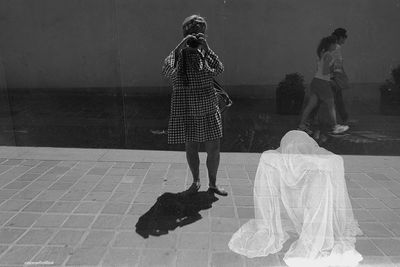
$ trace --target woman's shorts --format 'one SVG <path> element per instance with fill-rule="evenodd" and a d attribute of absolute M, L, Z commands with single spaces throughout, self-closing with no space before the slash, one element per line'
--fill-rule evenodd
<path fill-rule="evenodd" d="M 328 81 L 317 78 L 313 78 L 313 79 L 310 86 L 310 90 L 311 94 L 315 94 L 321 102 L 324 102 L 329 105 L 334 105 L 334 97 L 331 85 L 332 84 Z"/>

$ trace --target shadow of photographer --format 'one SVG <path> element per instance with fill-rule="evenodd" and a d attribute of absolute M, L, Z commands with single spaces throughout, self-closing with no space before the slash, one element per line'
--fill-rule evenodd
<path fill-rule="evenodd" d="M 150 235 L 157 236 L 168 234 L 168 232 L 174 230 L 178 227 L 183 227 L 199 220 L 203 217 L 198 213 L 202 210 L 210 209 L 212 207 L 212 203 L 219 199 L 212 193 L 205 191 L 201 191 L 193 194 L 184 194 L 184 192 L 174 193 L 167 192 L 160 196 L 150 210 L 140 217 L 136 225 L 136 232 L 144 238 L 148 238 Z"/>

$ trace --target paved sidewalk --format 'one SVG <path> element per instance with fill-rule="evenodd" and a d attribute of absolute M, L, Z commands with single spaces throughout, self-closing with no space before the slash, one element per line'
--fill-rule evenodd
<path fill-rule="evenodd" d="M 227 244 L 231 236 L 241 225 L 254 216 L 252 194 L 254 177 L 260 154 L 251 153 L 222 153 L 218 180 L 231 194 L 227 197 L 221 197 L 209 207 L 198 212 L 202 217 L 190 224 L 174 229 L 163 235 L 144 238 L 136 232 L 136 223 L 156 202 L 158 196 L 165 192 L 181 192 L 192 182 L 183 152 L 140 151 L 126 150 L 0 147 L 0 266 L 207 266 L 284 266 L 282 255 L 293 240 L 289 240 L 282 252 L 265 258 L 248 259 L 229 251 Z M 400 157 L 380 156 L 344 156 L 347 183 L 356 216 L 365 235 L 357 239 L 356 247 L 365 259 L 360 266 L 400 266 Z M 203 186 L 207 184 L 205 161 L 202 152 L 201 179 Z"/>

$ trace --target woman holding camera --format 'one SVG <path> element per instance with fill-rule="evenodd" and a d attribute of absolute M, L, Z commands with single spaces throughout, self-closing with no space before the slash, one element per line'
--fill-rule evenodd
<path fill-rule="evenodd" d="M 185 143 L 186 155 L 189 167 L 193 176 L 193 182 L 186 193 L 196 193 L 200 188 L 199 168 L 200 160 L 198 155 L 200 143 L 205 143 L 205 147 L 207 154 L 207 159 L 206 163 L 208 171 L 209 181 L 209 191 L 224 196 L 228 195 L 226 191 L 216 185 L 216 178 L 220 157 L 220 138 L 222 138 L 222 118 L 218 105 L 218 101 L 213 84 L 213 78 L 223 72 L 224 68 L 218 57 L 209 47 L 205 37 L 205 33 L 207 26 L 205 19 L 197 15 L 192 15 L 184 20 L 182 25 L 184 38 L 165 60 L 163 68 L 163 74 L 167 77 L 171 79 L 173 88 L 171 99 L 170 117 L 168 127 L 168 144 L 178 144 Z"/>

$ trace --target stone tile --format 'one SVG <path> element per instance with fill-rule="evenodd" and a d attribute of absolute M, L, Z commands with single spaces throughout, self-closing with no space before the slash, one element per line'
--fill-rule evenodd
<path fill-rule="evenodd" d="M 224 233 L 211 233 L 210 235 L 209 233 L 210 239 L 210 251 L 228 251 L 230 250 L 228 246 L 228 244 L 232 236 L 232 234 Z"/>
<path fill-rule="evenodd" d="M 25 200 L 17 200 L 11 199 L 1 204 L 0 209 L 0 211 L 20 211 L 23 207 L 29 203 L 29 201 Z"/>
<path fill-rule="evenodd" d="M 126 203 L 122 203 L 108 202 L 105 206 L 101 212 L 103 214 L 119 214 L 123 215 L 128 209 L 130 205 Z"/>
<path fill-rule="evenodd" d="M 16 215 L 16 213 L 14 212 L 0 212 L 0 226 L 1 226 L 5 223 L 12 217 Z"/>
<path fill-rule="evenodd" d="M 398 222 L 400 221 L 400 217 L 395 214 L 392 210 L 386 209 L 370 209 L 369 212 L 371 214 L 377 219 L 377 221 L 386 223 L 387 222 Z"/>
<path fill-rule="evenodd" d="M 50 214 L 42 214 L 36 221 L 33 225 L 33 227 L 44 227 L 53 228 L 60 227 L 67 218 L 68 216 L 69 215 Z"/>
<path fill-rule="evenodd" d="M 386 189 L 381 187 L 382 188 L 367 188 L 366 191 L 371 195 L 376 198 L 380 199 L 384 198 L 388 198 L 395 197 L 390 191 Z"/>
<path fill-rule="evenodd" d="M 138 189 L 138 185 L 133 183 L 120 183 L 116 188 L 114 192 L 128 192 L 135 193 Z"/>
<path fill-rule="evenodd" d="M 372 241 L 379 249 L 383 251 L 385 255 L 390 256 L 396 256 L 400 255 L 400 240 L 392 239 L 372 239 Z"/>
<path fill-rule="evenodd" d="M 148 211 L 152 206 L 152 204 L 146 204 L 136 203 L 138 204 L 131 205 L 131 206 L 127 213 L 129 215 L 142 215 Z"/>
<path fill-rule="evenodd" d="M 253 219 L 255 216 L 254 212 L 254 208 L 250 207 L 249 208 L 245 207 L 237 207 L 237 210 L 239 218 L 243 219 L 245 218 L 249 219 Z"/>
<path fill-rule="evenodd" d="M 84 201 L 106 201 L 111 197 L 112 193 L 113 192 L 96 192 L 90 191 L 84 199 Z"/>
<path fill-rule="evenodd" d="M 361 240 L 363 239 L 357 239 L 355 246 L 355 248 L 363 257 L 366 256 L 383 256 L 383 254 L 371 240 L 369 239 Z"/>
<path fill-rule="evenodd" d="M 145 249 L 143 251 L 139 266 L 176 266 L 177 256 L 177 252 L 173 250 L 157 250 L 153 249 L 149 250 Z"/>
<path fill-rule="evenodd" d="M 133 166 L 132 165 L 132 169 L 149 169 L 151 167 L 152 163 L 150 162 L 135 162 Z"/>
<path fill-rule="evenodd" d="M 47 210 L 47 213 L 70 213 L 76 208 L 79 203 L 80 202 L 74 201 L 58 201 L 54 203 L 54 205 Z"/>
<path fill-rule="evenodd" d="M 232 233 L 236 232 L 239 228 L 239 221 L 238 219 L 220 218 L 211 218 L 211 231 L 214 232 L 221 232 Z"/>
<path fill-rule="evenodd" d="M 361 209 L 357 209 L 353 210 L 355 218 L 359 221 L 357 222 L 373 222 L 377 221 L 375 217 L 367 210 Z"/>
<path fill-rule="evenodd" d="M 135 229 L 135 227 L 140 217 L 139 215 L 124 215 L 121 223 L 117 228 L 120 229 Z"/>
<path fill-rule="evenodd" d="M 73 253 L 66 263 L 65 265 L 67 266 L 98 265 L 100 262 L 107 249 L 106 247 L 97 247 L 83 248 L 79 247 L 79 248 L 74 249 Z"/>
<path fill-rule="evenodd" d="M 83 242 L 81 246 L 82 247 L 86 248 L 100 246 L 106 246 L 110 243 L 114 236 L 114 232 L 112 231 L 105 231 L 91 230 Z"/>
<path fill-rule="evenodd" d="M 0 255 L 10 247 L 6 245 L 5 245 L 0 245 Z"/>
<path fill-rule="evenodd" d="M 135 199 L 134 198 L 134 203 L 138 203 L 153 204 L 157 201 L 158 195 L 157 193 L 139 193 Z"/>
<path fill-rule="evenodd" d="M 111 192 L 115 189 L 118 184 L 116 183 L 104 183 L 104 182 L 96 185 L 92 190 L 92 192 Z"/>
<path fill-rule="evenodd" d="M 2 188 L 7 189 L 14 189 L 19 190 L 25 188 L 28 184 L 29 186 L 30 182 L 19 181 L 15 181 L 13 182 L 8 184 L 4 187 Z"/>
<path fill-rule="evenodd" d="M 35 200 L 28 204 L 22 211 L 33 212 L 44 212 L 50 208 L 54 203 L 54 201 L 37 201 Z"/>
<path fill-rule="evenodd" d="M 36 220 L 40 217 L 40 214 L 36 213 L 19 213 L 9 221 L 7 222 L 5 226 L 10 227 L 29 227 L 33 224 L 34 224 Z"/>
<path fill-rule="evenodd" d="M 56 183 L 49 187 L 48 190 L 63 190 L 67 191 L 69 189 L 73 186 L 73 183 L 60 182 L 56 182 Z"/>
<path fill-rule="evenodd" d="M 247 186 L 246 187 L 242 186 L 231 186 L 232 188 L 233 193 L 234 197 L 239 196 L 253 196 L 253 187 Z"/>
<path fill-rule="evenodd" d="M 163 185 L 161 184 L 156 185 L 150 184 L 143 184 L 139 189 L 139 193 L 158 193 L 162 191 Z M 150 194 L 153 195 L 155 194 Z"/>
<path fill-rule="evenodd" d="M 355 199 L 356 204 L 357 203 L 364 208 L 369 209 L 380 209 L 385 208 L 384 204 L 380 201 L 376 199 L 369 198 L 365 198 L 361 199 Z"/>
<path fill-rule="evenodd" d="M 41 192 L 41 193 L 36 199 L 36 200 L 45 201 L 55 201 L 61 198 L 62 195 L 65 194 L 66 191 L 62 190 L 48 190 Z"/>
<path fill-rule="evenodd" d="M 234 202 L 236 206 L 250 207 L 254 207 L 254 200 L 253 196 L 235 196 L 234 198 Z"/>
<path fill-rule="evenodd" d="M 19 190 L 9 189 L 1 189 L 0 192 L 0 199 L 8 199 L 15 195 L 18 191 Z"/>
<path fill-rule="evenodd" d="M 139 261 L 139 259 L 141 252 L 140 250 L 129 248 L 109 248 L 107 253 L 103 260 L 102 265 L 103 266 L 136 266 L 136 265 Z"/>
<path fill-rule="evenodd" d="M 73 213 L 86 214 L 96 214 L 100 212 L 100 211 L 103 207 L 104 203 L 102 202 L 81 202 L 77 208 L 73 211 Z"/>
<path fill-rule="evenodd" d="M 392 209 L 400 209 L 400 199 L 396 197 L 391 197 L 393 198 L 380 198 L 380 202 L 381 201 L 387 206 Z"/>
<path fill-rule="evenodd" d="M 211 231 L 211 226 L 210 219 L 207 217 L 205 217 L 190 224 L 183 226 L 181 230 L 184 232 L 207 233 Z"/>
<path fill-rule="evenodd" d="M 363 260 L 360 262 L 360 266 L 365 267 L 396 267 L 391 261 L 389 258 L 390 257 L 380 256 L 367 256 L 361 255 L 363 256 Z"/>
<path fill-rule="evenodd" d="M 26 187 L 25 190 L 39 191 L 43 191 L 43 190 L 48 188 L 53 182 L 54 181 L 35 181 Z"/>
<path fill-rule="evenodd" d="M 116 229 L 120 224 L 122 220 L 123 216 L 115 215 L 99 215 L 91 227 L 93 229 Z"/>
<path fill-rule="evenodd" d="M 188 267 L 186 266 L 195 267 L 200 267 L 209 266 L 208 263 L 208 255 L 207 251 L 201 250 L 193 250 L 195 251 L 190 250 L 187 250 L 183 251 L 178 251 L 176 266 L 177 267 Z"/>
<path fill-rule="evenodd" d="M 40 249 L 42 247 L 38 246 L 12 246 L 0 259 L 0 264 L 7 265 L 22 265 L 26 262 L 30 260 Z"/>
<path fill-rule="evenodd" d="M 7 228 L 1 228 L 0 231 L 0 243 L 5 244 L 10 244 L 12 243 L 20 237 L 26 230 L 26 229 Z"/>
<path fill-rule="evenodd" d="M 114 242 L 112 246 L 115 247 L 125 247 L 142 248 L 145 246 L 145 242 L 146 240 L 139 235 L 134 231 L 120 231 L 122 232 L 118 232 Z"/>
<path fill-rule="evenodd" d="M 95 217 L 96 216 L 88 215 L 72 215 L 68 217 L 68 218 L 62 226 L 62 227 L 67 228 L 88 228 L 90 224 L 91 224 Z"/>
<path fill-rule="evenodd" d="M 213 252 L 211 256 L 211 266 L 219 266 L 224 267 L 222 266 L 231 267 L 244 267 L 245 265 L 244 257 L 235 253 L 231 252 Z"/>
<path fill-rule="evenodd" d="M 216 206 L 211 208 L 210 213 L 211 217 L 215 217 L 232 218 L 236 218 L 236 216 L 235 211 L 233 206 L 229 207 L 230 206 L 219 206 L 221 207 Z"/>
<path fill-rule="evenodd" d="M 45 244 L 55 232 L 55 230 L 54 229 L 50 229 L 46 228 L 48 229 L 32 229 L 25 233 L 17 242 L 17 244 L 31 245 L 35 244 L 39 245 L 40 244 Z"/>
<path fill-rule="evenodd" d="M 350 197 L 353 198 L 373 198 L 373 197 L 367 190 L 363 189 L 353 189 L 349 188 L 348 191 Z"/>
<path fill-rule="evenodd" d="M 286 264 L 281 261 L 280 257 L 276 254 L 271 254 L 266 257 L 249 258 L 245 258 L 246 267 L 266 267 L 264 266 L 277 267 L 286 266 Z"/>
<path fill-rule="evenodd" d="M 218 206 L 223 207 L 228 206 L 232 206 L 234 205 L 232 196 L 230 195 L 229 197 L 229 195 L 225 197 L 221 197 L 215 196 L 219 199 L 213 203 L 213 207 Z"/>
<path fill-rule="evenodd" d="M 400 237 L 400 221 L 396 221 L 398 222 L 392 222 L 386 223 L 384 224 L 387 229 L 393 233 L 396 237 Z"/>
<path fill-rule="evenodd" d="M 359 223 L 360 227 L 363 232 L 365 236 L 372 238 L 373 237 L 392 237 L 393 235 L 380 223 Z"/>
<path fill-rule="evenodd" d="M 34 199 L 39 193 L 40 195 L 40 191 L 37 191 L 29 190 L 26 189 L 21 192 L 17 194 L 16 194 L 10 199 L 15 199 L 30 200 Z M 1 191 L 0 193 L 1 195 Z"/>
<path fill-rule="evenodd" d="M 145 246 L 146 248 L 150 248 L 169 249 L 176 249 L 177 245 L 177 238 L 178 238 L 177 234 L 171 233 L 166 234 L 168 235 L 154 236 L 150 236 L 146 239 Z"/>
<path fill-rule="evenodd" d="M 22 175 L 15 180 L 17 181 L 21 181 L 30 182 L 34 180 L 40 176 L 42 174 L 38 173 L 26 173 Z"/>
<path fill-rule="evenodd" d="M 393 264 L 395 264 L 396 267 L 399 266 L 400 266 L 400 256 L 393 256 L 389 257 L 389 258 Z"/>
<path fill-rule="evenodd" d="M 10 165 L 15 166 L 21 164 L 23 161 L 23 159 L 7 159 L 7 160 L 2 162 L 1 164 L 4 165 Z"/>
<path fill-rule="evenodd" d="M 77 245 L 80 240 L 84 234 L 86 232 L 82 230 L 59 230 L 56 235 L 50 240 L 49 245 L 55 245 L 72 246 Z"/>
<path fill-rule="evenodd" d="M 132 203 L 135 196 L 135 192 L 114 192 L 109 200 L 111 202 L 129 203 Z"/>
<path fill-rule="evenodd" d="M 179 237 L 178 244 L 178 249 L 185 249 L 204 250 L 208 250 L 209 248 L 209 236 L 208 234 L 200 233 L 181 233 Z"/>
<path fill-rule="evenodd" d="M 68 247 L 47 246 L 42 249 L 38 255 L 34 257 L 33 262 L 40 262 L 38 261 L 45 262 L 53 262 L 53 264 L 57 266 L 61 266 L 62 264 L 69 255 L 72 254 L 73 250 L 72 248 Z"/>
<path fill-rule="evenodd" d="M 88 193 L 88 191 L 84 190 L 70 190 L 62 196 L 60 200 L 63 201 L 81 201 Z"/>

